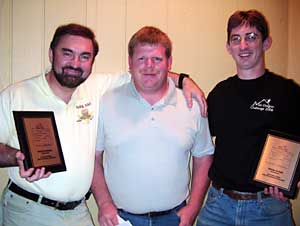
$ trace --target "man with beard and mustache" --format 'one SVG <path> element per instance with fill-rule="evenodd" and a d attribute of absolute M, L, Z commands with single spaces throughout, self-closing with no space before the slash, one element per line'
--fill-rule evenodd
<path fill-rule="evenodd" d="M 1 166 L 8 166 L 9 182 L 2 195 L 3 225 L 8 226 L 56 226 L 60 225 L 81 226 L 94 225 L 85 202 L 85 195 L 89 190 L 93 176 L 98 113 L 100 97 L 109 89 L 130 81 L 130 77 L 128 73 L 121 76 L 97 75 L 90 76 L 94 60 L 98 52 L 98 46 L 94 34 L 89 28 L 76 24 L 68 24 L 57 28 L 50 45 L 49 56 L 52 67 L 48 74 L 38 76 L 13 84 L 0 93 L 0 118 L 1 122 L 0 137 L 0 148 Z M 45 168 L 24 170 L 23 161 L 24 155 L 19 152 L 19 144 L 15 127 L 12 111 L 50 111 L 54 113 L 67 171 L 56 173 L 50 176 L 51 172 L 45 172 Z M 189 79 L 184 79 L 184 87 L 190 89 L 203 103 L 204 99 L 200 89 Z M 173 80 L 182 82 L 183 76 L 179 80 L 177 75 L 173 75 Z M 20 168 L 15 167 L 18 161 Z"/>
<path fill-rule="evenodd" d="M 294 225 L 292 217 L 290 203 L 276 187 L 267 187 L 263 188 L 252 182 L 253 176 L 252 172 L 261 153 L 269 129 L 300 136 L 300 107 L 298 103 L 300 98 L 300 86 L 293 81 L 275 74 L 266 69 L 264 55 L 271 45 L 271 39 L 267 22 L 264 16 L 256 10 L 248 11 L 237 11 L 229 18 L 227 28 L 227 41 L 226 46 L 229 53 L 233 58 L 236 64 L 237 74 L 217 84 L 208 96 L 208 117 L 211 134 L 215 137 L 215 153 L 213 162 L 209 171 L 209 176 L 212 181 L 212 185 L 209 191 L 206 203 L 199 214 L 197 226 L 223 226 L 227 225 L 260 226 L 290 226 Z"/>

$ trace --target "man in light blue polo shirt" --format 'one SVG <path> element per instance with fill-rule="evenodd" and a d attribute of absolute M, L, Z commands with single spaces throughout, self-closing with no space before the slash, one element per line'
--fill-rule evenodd
<path fill-rule="evenodd" d="M 101 226 L 118 225 L 117 214 L 129 221 L 135 226 L 151 225 L 156 226 L 191 226 L 200 209 L 209 184 L 207 173 L 211 163 L 214 150 L 208 126 L 207 118 L 201 117 L 199 106 L 195 103 L 191 109 L 187 107 L 182 93 L 167 76 L 168 72 L 171 68 L 172 58 L 172 47 L 171 42 L 165 33 L 154 27 L 144 27 L 133 35 L 129 43 L 129 68 L 132 75 L 132 81 L 104 95 L 100 103 L 96 159 L 92 189 L 99 209 L 98 219 Z M 190 176 L 190 154 L 193 162 L 191 189 L 189 192 Z"/>

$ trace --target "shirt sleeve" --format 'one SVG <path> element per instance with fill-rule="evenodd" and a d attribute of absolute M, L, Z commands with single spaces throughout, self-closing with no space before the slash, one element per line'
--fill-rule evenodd
<path fill-rule="evenodd" d="M 92 86 L 96 86 L 95 88 L 99 90 L 101 96 L 106 92 L 112 89 L 120 86 L 127 83 L 131 80 L 131 76 L 129 72 L 118 72 L 120 73 L 110 74 L 94 73 L 91 75 L 91 79 L 89 81 L 91 85 Z"/>
<path fill-rule="evenodd" d="M 196 134 L 193 147 L 191 151 L 192 155 L 196 157 L 202 157 L 208 155 L 212 155 L 214 152 L 214 147 L 209 129 L 208 123 L 208 119 L 200 116 L 199 114 L 198 126 L 198 130 Z"/>
<path fill-rule="evenodd" d="M 10 131 L 14 128 L 14 124 L 11 123 L 11 113 L 12 115 L 10 104 L 10 96 L 8 90 L 5 90 L 0 93 L 0 123 L 1 127 L 0 132 L 0 143 L 7 144 L 8 144 L 10 135 Z"/>

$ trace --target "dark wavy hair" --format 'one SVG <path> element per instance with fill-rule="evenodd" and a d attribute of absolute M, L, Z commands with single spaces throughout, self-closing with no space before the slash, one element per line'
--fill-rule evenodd
<path fill-rule="evenodd" d="M 237 11 L 233 14 L 230 17 L 227 24 L 227 43 L 229 43 L 232 29 L 242 25 L 248 25 L 251 27 L 255 27 L 262 35 L 262 41 L 264 41 L 269 35 L 269 28 L 268 23 L 263 14 L 260 12 L 256 10 L 252 9 L 253 10 L 243 11 Z"/>
<path fill-rule="evenodd" d="M 94 55 L 93 57 L 95 58 L 98 53 L 99 49 L 99 47 L 97 41 L 96 41 L 94 32 L 89 28 L 79 24 L 71 23 L 69 24 L 63 25 L 58 27 L 55 32 L 52 40 L 50 44 L 50 48 L 51 48 L 53 52 L 54 50 L 63 36 L 66 35 L 73 35 L 82 37 L 87 38 L 91 40 L 93 45 Z"/>

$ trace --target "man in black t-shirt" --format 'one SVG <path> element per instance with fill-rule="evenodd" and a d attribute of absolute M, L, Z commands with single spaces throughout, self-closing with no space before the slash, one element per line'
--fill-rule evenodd
<path fill-rule="evenodd" d="M 227 30 L 228 37 L 226 46 L 228 51 L 232 56 L 236 64 L 237 74 L 218 83 L 208 96 L 208 115 L 211 134 L 215 137 L 216 148 L 212 165 L 209 171 L 209 176 L 212 181 L 212 185 L 209 191 L 206 203 L 199 215 L 197 225 L 206 226 L 240 225 L 251 226 L 287 226 L 294 225 L 289 201 L 277 187 L 262 188 L 252 182 L 252 172 L 261 153 L 268 129 L 272 129 L 295 135 L 300 135 L 300 106 L 297 102 L 300 98 L 300 87 L 294 82 L 267 70 L 265 66 L 264 55 L 265 51 L 269 49 L 272 43 L 267 22 L 263 15 L 254 9 L 247 11 L 237 11 L 229 18 Z"/>

